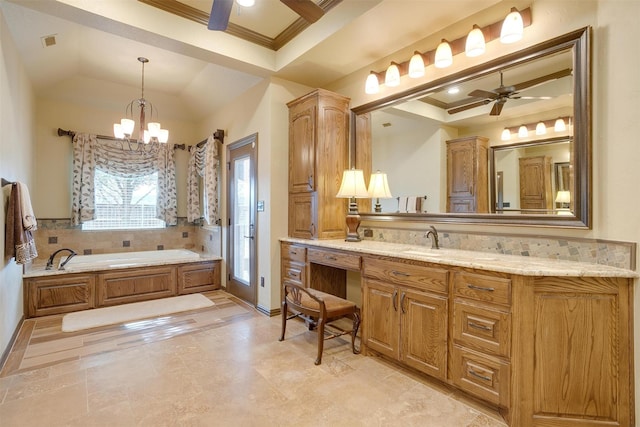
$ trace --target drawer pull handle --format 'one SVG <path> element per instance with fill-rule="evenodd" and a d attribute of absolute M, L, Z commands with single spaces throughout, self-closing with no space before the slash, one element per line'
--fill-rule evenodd
<path fill-rule="evenodd" d="M 325 256 L 325 259 L 335 261 L 337 261 L 337 258 L 334 256 L 327 256 L 329 255 Z"/>
<path fill-rule="evenodd" d="M 392 298 L 393 305 L 394 311 L 398 312 L 397 311 L 397 290 L 394 290 Z"/>
<path fill-rule="evenodd" d="M 401 311 L 404 315 L 406 312 L 404 307 L 404 303 L 406 295 L 403 291 L 401 298 L 400 305 Z"/>
<path fill-rule="evenodd" d="M 481 375 L 475 372 L 474 370 L 470 369 L 469 368 L 468 373 L 471 375 L 480 379 L 484 380 L 488 382 L 491 381 L 491 378 Z"/>
<path fill-rule="evenodd" d="M 476 286 L 471 284 L 467 284 L 467 287 L 470 289 L 482 291 L 493 292 L 495 291 L 495 288 L 485 287 Z"/>
<path fill-rule="evenodd" d="M 410 274 L 404 272 L 398 271 L 393 270 L 391 273 L 396 276 L 409 277 L 410 277 Z"/>
<path fill-rule="evenodd" d="M 288 272 L 288 275 L 291 277 L 296 277 L 296 274 L 292 272 Z"/>
<path fill-rule="evenodd" d="M 297 251 L 291 250 L 290 253 L 292 255 L 297 255 Z"/>
<path fill-rule="evenodd" d="M 480 325 L 473 322 L 468 322 L 468 326 L 473 328 L 487 331 L 491 331 L 492 329 L 493 328 L 484 325 Z"/>

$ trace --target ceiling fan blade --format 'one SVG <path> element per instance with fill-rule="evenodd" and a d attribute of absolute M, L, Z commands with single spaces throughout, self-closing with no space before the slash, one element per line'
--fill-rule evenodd
<path fill-rule="evenodd" d="M 501 112 L 506 101 L 505 99 L 505 102 L 503 102 L 499 101 L 495 103 L 491 110 L 490 115 L 495 116 L 500 115 Z"/>
<path fill-rule="evenodd" d="M 554 98 L 550 96 L 516 96 L 514 97 L 510 97 L 510 99 L 515 99 L 534 100 L 550 100 Z"/>
<path fill-rule="evenodd" d="M 313 23 L 320 19 L 324 14 L 324 10 L 319 6 L 311 0 L 279 0 L 299 15 L 305 20 L 310 23 Z"/>
<path fill-rule="evenodd" d="M 228 24 L 230 15 L 234 0 L 213 0 L 212 8 L 207 27 L 209 30 L 224 31 L 227 29 Z"/>
<path fill-rule="evenodd" d="M 453 114 L 461 112 L 470 109 L 485 105 L 493 101 L 490 99 L 486 99 L 484 100 L 483 100 L 468 104 L 460 107 L 454 108 L 447 110 L 448 114 Z"/>
<path fill-rule="evenodd" d="M 527 81 L 519 83 L 514 86 L 515 91 L 520 91 L 525 89 L 529 89 L 551 80 L 554 80 L 571 75 L 573 70 L 569 68 L 543 76 Z"/>
<path fill-rule="evenodd" d="M 498 97 L 498 93 L 477 89 L 469 93 L 468 96 L 479 98 L 484 98 L 495 99 Z"/>

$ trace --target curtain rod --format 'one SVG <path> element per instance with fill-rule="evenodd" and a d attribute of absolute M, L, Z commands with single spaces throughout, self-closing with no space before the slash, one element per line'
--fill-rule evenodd
<path fill-rule="evenodd" d="M 72 138 L 75 136 L 76 132 L 71 130 L 65 130 L 59 127 L 57 131 L 58 136 L 69 136 Z M 223 145 L 224 141 L 224 130 L 218 129 L 213 133 L 214 139 L 219 140 Z M 106 140 L 117 141 L 121 141 L 120 139 L 110 136 L 100 135 L 96 135 L 97 138 Z M 174 144 L 174 149 L 186 150 L 187 146 L 184 144 Z M 203 140 L 196 144 L 197 148 L 203 146 L 208 140 L 208 138 Z"/>

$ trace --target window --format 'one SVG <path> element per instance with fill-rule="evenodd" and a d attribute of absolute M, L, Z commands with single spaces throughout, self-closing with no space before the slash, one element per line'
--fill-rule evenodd
<path fill-rule="evenodd" d="M 95 220 L 84 222 L 82 226 L 83 230 L 135 229 L 165 228 L 165 221 L 156 218 L 157 210 L 157 188 L 158 176 L 157 172 L 147 175 L 132 177 L 122 177 L 118 175 L 110 174 L 96 167 L 94 176 L 95 198 Z"/>

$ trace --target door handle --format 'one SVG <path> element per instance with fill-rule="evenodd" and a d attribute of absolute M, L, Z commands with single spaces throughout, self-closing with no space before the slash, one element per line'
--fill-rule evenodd
<path fill-rule="evenodd" d="M 244 238 L 252 239 L 253 241 L 254 237 L 254 226 L 255 225 L 251 224 L 249 226 L 249 236 L 245 235 Z"/>

